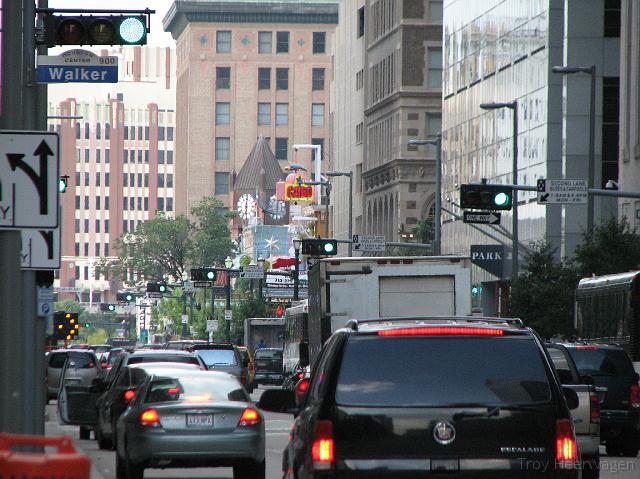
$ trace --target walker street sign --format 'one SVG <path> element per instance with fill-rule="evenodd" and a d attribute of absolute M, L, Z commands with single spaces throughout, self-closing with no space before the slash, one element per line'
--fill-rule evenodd
<path fill-rule="evenodd" d="M 502 278 L 505 267 L 506 254 L 504 245 L 470 245 L 470 252 L 471 262 L 490 273 L 500 278 Z"/>
<path fill-rule="evenodd" d="M 588 197 L 588 189 L 587 180 L 565 179 L 537 179 L 537 200 L 538 204 L 586 204 Z"/>
<path fill-rule="evenodd" d="M 37 83 L 60 83 L 73 82 L 96 83 L 118 83 L 118 58 L 114 56 L 99 56 L 90 51 L 75 49 L 56 56 L 39 55 L 36 76 Z"/>
<path fill-rule="evenodd" d="M 501 217 L 500 213 L 488 212 L 463 211 L 463 223 L 482 224 L 500 224 Z"/>

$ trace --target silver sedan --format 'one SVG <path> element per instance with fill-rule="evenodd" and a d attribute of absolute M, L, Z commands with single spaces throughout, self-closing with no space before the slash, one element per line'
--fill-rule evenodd
<path fill-rule="evenodd" d="M 225 372 L 174 370 L 168 369 L 146 378 L 130 406 L 120 417 L 117 423 L 116 475 L 118 479 L 141 479 L 145 468 L 162 467 L 233 467 L 234 478 L 265 479 L 265 429 L 262 414 L 251 402 L 250 397 L 237 379 Z"/>

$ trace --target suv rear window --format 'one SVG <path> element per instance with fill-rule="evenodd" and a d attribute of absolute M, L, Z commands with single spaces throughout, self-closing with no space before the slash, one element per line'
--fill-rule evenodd
<path fill-rule="evenodd" d="M 69 363 L 68 367 L 79 369 L 89 368 L 95 366 L 95 357 L 91 354 L 85 354 L 73 352 L 69 352 Z"/>
<path fill-rule="evenodd" d="M 399 406 L 506 405 L 546 402 L 551 396 L 547 375 L 539 349 L 530 337 L 489 338 L 483 337 L 399 337 L 387 338 L 360 336 L 350 337 L 345 349 L 337 384 L 335 399 L 337 404 L 356 406 Z"/>
<path fill-rule="evenodd" d="M 631 362 L 625 351 L 616 349 L 602 349 L 587 346 L 584 349 L 579 347 L 573 348 L 569 348 L 570 353 L 573 358 L 580 373 L 584 375 L 591 375 L 596 374 L 616 376 L 628 376 L 633 375 L 634 370 Z"/>
<path fill-rule="evenodd" d="M 169 362 L 184 363 L 195 364 L 200 365 L 196 357 L 186 356 L 177 356 L 164 355 L 162 356 L 141 356 L 129 357 L 126 364 L 136 364 L 154 362 Z"/>
<path fill-rule="evenodd" d="M 49 357 L 49 367 L 57 369 L 60 369 L 64 367 L 64 364 L 67 357 L 67 353 L 51 353 Z"/>
<path fill-rule="evenodd" d="M 236 355 L 233 349 L 196 349 L 196 354 L 200 356 L 207 366 L 216 365 L 237 365 Z"/>
<path fill-rule="evenodd" d="M 256 350 L 254 358 L 257 359 L 282 359 L 282 355 L 283 355 L 281 350 Z"/>

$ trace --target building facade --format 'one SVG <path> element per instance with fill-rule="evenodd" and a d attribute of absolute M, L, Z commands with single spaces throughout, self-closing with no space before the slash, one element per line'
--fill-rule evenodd
<path fill-rule="evenodd" d="M 228 208 L 235 209 L 232 195 L 234 174 L 239 172 L 259 137 L 268 138 L 271 149 L 283 167 L 289 162 L 300 163 L 313 172 L 311 150 L 292 151 L 293 144 L 314 144 L 329 145 L 329 80 L 331 76 L 329 49 L 338 15 L 338 2 L 334 0 L 294 1 L 281 0 L 259 1 L 187 1 L 175 0 L 163 21 L 164 27 L 177 41 L 176 194 L 176 212 L 187 214 L 205 196 L 216 195 Z M 323 163 L 328 163 L 329 154 L 324 147 Z"/>
<path fill-rule="evenodd" d="M 49 86 L 49 129 L 60 133 L 61 158 L 60 175 L 68 175 L 68 189 L 61 197 L 62 211 L 62 260 L 55 284 L 60 299 L 71 298 L 93 305 L 102 302 L 114 302 L 119 284 L 96 272 L 95 267 L 100 258 L 115 256 L 114 241 L 124 233 L 133 232 L 140 222 L 153 218 L 160 212 L 169 215 L 175 215 L 174 195 L 175 181 L 174 159 L 175 111 L 175 53 L 170 48 L 152 48 L 135 46 L 100 52 L 119 57 L 119 82 L 112 84 L 58 84 Z"/>
<path fill-rule="evenodd" d="M 617 125 L 610 125 L 611 105 L 617 103 L 619 31 L 619 11 L 609 0 L 588 0 L 577 2 L 498 0 L 479 2 L 471 0 L 444 0 L 443 109 L 443 206 L 453 214 L 443 214 L 442 245 L 444 253 L 469 255 L 471 245 L 496 244 L 495 240 L 462 222 L 462 211 L 459 207 L 459 186 L 487 178 L 490 183 L 513 183 L 513 110 L 506 108 L 488 111 L 480 108 L 480 103 L 516 101 L 518 114 L 518 184 L 534 186 L 540 178 L 587 179 L 589 148 L 589 75 L 579 74 L 563 76 L 552 72 L 552 66 L 596 66 L 595 186 L 599 187 L 608 179 L 617 179 L 616 162 L 610 154 L 617 151 Z M 535 192 L 522 191 L 518 192 L 519 237 L 521 254 L 530 242 L 545 239 L 557 248 L 558 255 L 571 256 L 586 227 L 586 205 L 538 205 Z M 596 224 L 612 213 L 612 202 L 596 199 Z M 509 246 L 512 239 L 499 228 L 482 229 Z M 494 276 L 476 269 L 473 276 L 477 282 L 495 280 Z M 502 229 L 511 230 L 511 213 L 502 213 Z M 496 291 L 485 287 L 483 292 L 490 296 Z"/>

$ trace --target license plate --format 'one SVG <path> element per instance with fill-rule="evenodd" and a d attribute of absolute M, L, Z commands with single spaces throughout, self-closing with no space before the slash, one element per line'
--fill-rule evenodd
<path fill-rule="evenodd" d="M 187 427 L 202 427 L 213 426 L 213 414 L 187 414 Z"/>

